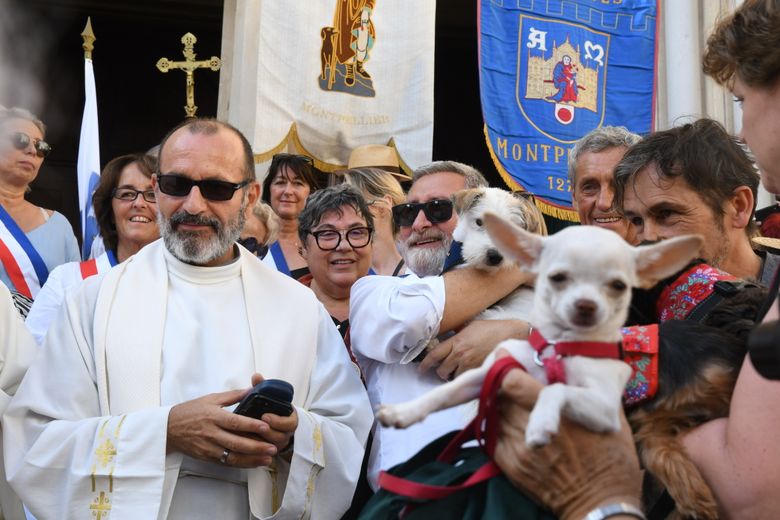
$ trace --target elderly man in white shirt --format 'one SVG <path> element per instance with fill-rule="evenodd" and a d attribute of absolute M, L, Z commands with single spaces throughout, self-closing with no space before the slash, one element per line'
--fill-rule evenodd
<path fill-rule="evenodd" d="M 406 401 L 432 389 L 453 375 L 478 365 L 499 341 L 511 337 L 525 338 L 528 331 L 527 324 L 517 321 L 490 321 L 472 322 L 456 335 L 448 338 L 427 354 L 422 363 L 413 363 L 432 339 L 461 327 L 480 312 L 505 296 L 530 277 L 518 269 L 509 269 L 494 277 L 474 268 L 457 269 L 438 277 L 448 253 L 457 219 L 449 197 L 459 190 L 488 185 L 483 176 L 474 167 L 451 161 L 438 161 L 416 170 L 406 204 L 394 207 L 394 218 L 400 229 L 398 241 L 399 250 L 413 274 L 405 277 L 371 276 L 360 279 L 351 287 L 350 316 L 352 348 L 364 373 L 372 406 Z M 438 412 L 405 430 L 395 430 L 376 424 L 368 469 L 369 483 L 376 489 L 379 472 L 404 461 L 432 440 L 452 430 L 462 428 L 469 419 L 469 410 L 460 407 Z"/>

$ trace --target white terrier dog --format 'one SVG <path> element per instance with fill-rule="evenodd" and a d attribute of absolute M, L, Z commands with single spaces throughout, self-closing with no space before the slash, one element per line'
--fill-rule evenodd
<path fill-rule="evenodd" d="M 508 340 L 498 344 L 516 357 L 534 377 L 549 385 L 542 390 L 529 418 L 525 440 L 531 447 L 546 444 L 558 431 L 561 413 L 593 431 L 617 431 L 620 427 L 619 414 L 624 387 L 631 374 L 631 368 L 620 359 L 620 330 L 626 319 L 633 286 L 648 287 L 679 270 L 698 254 L 703 240 L 698 236 L 677 237 L 649 246 L 632 247 L 614 232 L 591 226 L 569 227 L 550 237 L 535 235 L 488 212 L 482 219 L 499 251 L 537 276 L 530 321 L 535 328 L 528 341 Z M 478 398 L 483 381 L 496 356 L 491 353 L 481 367 L 466 372 L 454 380 L 410 402 L 380 406 L 377 417 L 384 425 L 403 428 L 420 420 L 430 413 Z"/>
<path fill-rule="evenodd" d="M 453 233 L 453 239 L 462 243 L 463 266 L 473 266 L 488 271 L 506 268 L 515 265 L 512 260 L 501 253 L 494 244 L 484 224 L 484 213 L 489 212 L 498 215 L 519 227 L 533 233 L 546 235 L 547 231 L 543 216 L 531 199 L 497 188 L 476 188 L 457 192 L 453 197 L 454 208 L 458 214 L 458 223 Z M 533 299 L 533 288 L 529 286 L 521 286 L 505 298 L 476 316 L 476 320 L 518 319 L 528 321 Z"/>

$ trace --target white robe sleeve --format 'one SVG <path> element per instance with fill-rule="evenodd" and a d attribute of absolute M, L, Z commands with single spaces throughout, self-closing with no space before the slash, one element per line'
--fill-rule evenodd
<path fill-rule="evenodd" d="M 65 294 L 65 285 L 63 278 L 67 276 L 67 271 L 73 268 L 73 264 L 63 264 L 52 270 L 46 282 L 37 295 L 25 321 L 26 326 L 35 339 L 37 344 L 41 345 L 51 324 L 64 300 Z"/>
<path fill-rule="evenodd" d="M 4 411 L 12 396 L 16 391 L 38 350 L 24 325 L 20 315 L 13 304 L 10 293 L 4 284 L 0 284 L 0 414 Z"/>
<path fill-rule="evenodd" d="M 445 297 L 444 279 L 440 276 L 420 278 L 415 276 L 395 277 L 374 275 L 361 278 L 352 287 L 350 298 L 350 320 L 352 348 L 357 356 L 385 363 L 407 363 L 413 360 L 438 333 L 444 309 Z"/>
<path fill-rule="evenodd" d="M 317 357 L 304 407 L 296 407 L 299 421 L 294 437 L 294 448 L 290 465 L 277 456 L 276 468 L 281 486 L 281 507 L 274 515 L 260 514 L 259 518 L 339 518 L 349 508 L 360 471 L 369 431 L 373 423 L 373 414 L 357 368 L 349 358 L 341 338 L 326 311 L 321 307 L 317 346 Z M 252 504 L 253 513 L 264 511 L 270 513 L 269 504 Z"/>
<path fill-rule="evenodd" d="M 101 417 L 95 380 L 95 366 L 91 349 L 92 319 L 98 284 L 93 278 L 75 298 L 68 298 L 56 317 L 40 353 L 36 358 L 3 417 L 4 451 L 8 476 L 13 488 L 37 518 L 94 518 L 93 513 L 110 511 L 113 520 L 157 517 L 162 492 L 166 460 L 166 443 L 168 407 L 148 409 L 121 416 Z"/>
<path fill-rule="evenodd" d="M 32 337 L 25 327 L 21 317 L 14 305 L 10 293 L 4 284 L 0 283 L 0 415 L 5 410 L 12 396 L 17 390 L 26 372 L 38 350 Z M 2 516 L 9 520 L 25 518 L 21 503 L 9 486 L 3 468 L 0 468 L 0 507 Z"/>

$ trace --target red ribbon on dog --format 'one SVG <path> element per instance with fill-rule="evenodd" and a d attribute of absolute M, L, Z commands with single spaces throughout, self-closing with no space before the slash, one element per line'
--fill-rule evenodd
<path fill-rule="evenodd" d="M 566 375 L 562 361 L 564 357 L 575 356 L 582 356 L 600 358 L 622 359 L 621 343 L 617 342 L 602 342 L 584 341 L 562 342 L 551 342 L 544 338 L 538 330 L 533 329 L 529 336 L 528 341 L 543 364 L 549 384 L 560 382 L 566 384 Z M 554 354 L 543 359 L 539 356 L 546 348 L 553 346 Z"/>

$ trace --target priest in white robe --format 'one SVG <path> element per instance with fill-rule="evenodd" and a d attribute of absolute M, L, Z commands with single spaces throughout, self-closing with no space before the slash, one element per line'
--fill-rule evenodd
<path fill-rule="evenodd" d="M 236 243 L 247 211 L 259 196 L 250 145 L 234 127 L 211 120 L 188 120 L 167 135 L 160 148 L 160 171 L 154 178 L 162 238 L 103 276 L 89 278 L 81 291 L 67 299 L 42 348 L 3 418 L 4 450 L 10 483 L 38 519 L 56 518 L 145 519 L 150 518 L 339 518 L 350 504 L 373 417 L 364 388 L 327 313 L 307 288 L 269 269 Z M 294 386 L 293 413 L 289 418 L 265 414 L 260 420 L 233 414 L 231 409 L 260 377 L 286 380 Z"/>
<path fill-rule="evenodd" d="M 4 284 L 0 284 L 0 414 L 2 414 L 23 378 L 38 349 L 32 337 L 26 328 L 23 320 L 14 305 L 10 292 Z M 0 516 L 8 520 L 17 520 L 24 519 L 24 514 L 21 503 L 6 481 L 4 472 L 0 470 Z M 0 455 L 0 463 L 3 461 Z"/>

